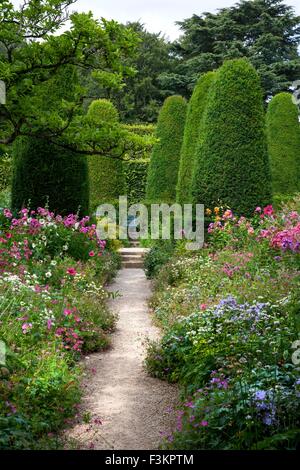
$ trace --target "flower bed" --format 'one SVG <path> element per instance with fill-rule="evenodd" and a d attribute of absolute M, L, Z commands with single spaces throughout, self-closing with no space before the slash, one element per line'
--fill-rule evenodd
<path fill-rule="evenodd" d="M 117 270 L 119 259 L 103 241 L 97 239 L 95 224 L 90 226 L 88 217 L 81 220 L 74 214 L 64 218 L 49 212 L 46 208 L 40 208 L 35 212 L 24 209 L 15 219 L 9 210 L 4 210 L 0 217 L 1 227 L 0 244 L 0 340 L 5 344 L 6 360 L 0 367 L 0 449 L 54 448 L 60 445 L 52 433 L 60 429 L 75 414 L 80 397 L 80 387 L 79 380 L 82 372 L 78 362 L 84 353 L 98 351 L 109 346 L 109 333 L 113 330 L 116 318 L 106 308 L 107 291 L 102 286 Z"/>
<path fill-rule="evenodd" d="M 300 382 L 298 358 L 295 341 L 299 340 L 299 315 L 300 311 L 299 276 L 300 257 L 299 252 L 299 228 L 300 218 L 298 198 L 280 212 L 275 213 L 271 206 L 257 209 L 252 219 L 238 218 L 228 209 L 224 210 L 217 208 L 206 215 L 214 217 L 208 228 L 209 236 L 207 246 L 200 253 L 180 253 L 175 249 L 175 256 L 159 273 L 156 279 L 152 306 L 157 319 L 163 327 L 164 335 L 160 343 L 150 343 L 146 363 L 151 375 L 183 384 L 183 405 L 178 411 L 177 429 L 165 437 L 163 446 L 172 449 L 292 449 L 298 446 L 300 435 Z"/>

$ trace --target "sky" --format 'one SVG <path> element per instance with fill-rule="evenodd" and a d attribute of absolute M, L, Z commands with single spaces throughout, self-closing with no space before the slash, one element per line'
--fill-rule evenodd
<path fill-rule="evenodd" d="M 220 8 L 234 5 L 238 1 L 234 0 L 137 0 L 79 0 L 71 7 L 71 11 L 92 11 L 96 18 L 114 19 L 123 23 L 140 20 L 146 27 L 148 31 L 156 33 L 162 33 L 171 40 L 176 39 L 180 34 L 179 28 L 174 22 L 191 17 L 194 13 L 199 15 L 204 11 L 214 12 Z M 300 15 L 300 4 L 299 0 L 286 0 L 285 3 L 295 8 L 296 13 Z M 21 0 L 12 0 L 15 5 L 19 4 Z"/>

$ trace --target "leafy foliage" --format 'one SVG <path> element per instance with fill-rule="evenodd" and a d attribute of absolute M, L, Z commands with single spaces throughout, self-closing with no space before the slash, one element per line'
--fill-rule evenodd
<path fill-rule="evenodd" d="M 113 21 L 94 20 L 91 13 L 85 14 L 74 13 L 69 17 L 65 9 L 74 1 L 47 0 L 41 3 L 31 0 L 22 3 L 20 9 L 14 8 L 11 1 L 1 2 L 0 21 L 0 79 L 5 81 L 7 90 L 7 104 L 0 107 L 0 143 L 12 143 L 18 136 L 41 137 L 72 149 L 94 154 L 102 151 L 101 145 L 97 146 L 97 133 L 93 133 L 81 128 L 83 113 L 82 104 L 87 91 L 79 83 L 71 89 L 68 98 L 50 92 L 54 87 L 55 80 L 68 66 L 89 70 L 93 79 L 108 88 L 119 88 L 124 74 L 133 72 L 123 64 L 124 57 L 131 53 L 136 43 L 136 36 L 130 29 L 120 25 Z M 70 29 L 60 34 L 57 33 L 68 17 L 70 21 Z"/>
<path fill-rule="evenodd" d="M 183 204 L 192 202 L 191 186 L 194 169 L 194 160 L 197 146 L 199 139 L 203 139 L 202 132 L 203 134 L 203 118 L 206 108 L 209 92 L 214 80 L 215 75 L 214 72 L 208 72 L 199 79 L 196 85 L 188 105 L 186 122 L 184 132 L 183 142 L 181 150 L 176 197 L 177 202 Z"/>
<path fill-rule="evenodd" d="M 179 165 L 180 153 L 183 137 L 187 105 L 185 99 L 180 96 L 173 96 L 166 99 L 159 115 L 156 131 L 156 136 L 159 140 L 154 146 L 149 167 L 147 180 L 146 197 L 148 201 L 168 202 L 176 200 L 176 188 Z"/>
<path fill-rule="evenodd" d="M 124 82 L 125 86 L 121 90 L 113 91 L 110 97 L 116 105 L 120 113 L 122 121 L 134 123 L 139 122 L 155 122 L 160 109 L 169 90 L 164 90 L 161 85 L 159 79 L 160 74 L 171 70 L 174 60 L 169 53 L 170 49 L 170 45 L 166 39 L 159 34 L 148 32 L 139 21 L 134 23 L 127 23 L 126 27 L 134 31 L 137 35 L 139 42 L 136 48 L 134 55 L 126 60 L 127 65 L 134 69 L 135 73 L 125 78 Z"/>
<path fill-rule="evenodd" d="M 291 94 L 287 93 L 280 93 L 274 97 L 268 105 L 267 118 L 267 126 L 268 148 L 271 166 L 273 191 L 278 194 L 283 194 L 290 195 L 300 190 L 300 130 L 297 106 L 292 101 Z"/>
<path fill-rule="evenodd" d="M 218 70 L 207 107 L 203 129 L 203 139 L 197 149 L 196 156 L 196 165 L 193 184 L 193 194 L 196 202 L 204 204 L 208 207 L 213 207 L 221 204 L 231 206 L 236 213 L 247 215 L 251 214 L 257 205 L 264 206 L 271 202 L 271 181 L 264 127 L 265 123 L 262 95 L 258 74 L 246 59 L 238 59 L 227 62 Z"/>

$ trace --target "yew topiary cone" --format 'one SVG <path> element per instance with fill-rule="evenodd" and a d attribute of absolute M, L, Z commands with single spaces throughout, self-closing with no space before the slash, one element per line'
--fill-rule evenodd
<path fill-rule="evenodd" d="M 196 167 L 193 182 L 193 190 L 194 202 L 203 204 L 207 207 L 213 207 L 220 204 L 227 205 L 238 214 L 251 215 L 257 206 L 263 206 L 271 203 L 271 179 L 265 131 L 265 120 L 262 91 L 258 74 L 252 65 L 245 59 L 228 60 L 217 72 L 215 82 L 209 97 L 203 130 L 204 138 L 199 144 L 196 153 Z"/>
<path fill-rule="evenodd" d="M 184 98 L 176 95 L 167 98 L 160 112 L 156 132 L 156 136 L 159 140 L 154 146 L 150 161 L 147 179 L 146 194 L 146 198 L 148 202 L 163 202 L 167 203 L 175 201 L 176 197 L 176 189 L 178 174 L 181 147 L 182 145 L 186 114 L 187 104 Z"/>

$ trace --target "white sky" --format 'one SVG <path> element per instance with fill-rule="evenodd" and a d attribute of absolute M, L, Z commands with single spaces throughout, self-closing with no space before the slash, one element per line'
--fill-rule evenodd
<path fill-rule="evenodd" d="M 179 21 L 190 17 L 194 14 L 200 15 L 203 11 L 215 12 L 218 8 L 227 7 L 233 5 L 238 2 L 235 0 L 211 0 L 207 1 L 203 0 L 78 0 L 71 8 L 72 11 L 92 11 L 96 18 L 114 19 L 125 24 L 128 21 L 135 21 L 139 20 L 144 23 L 148 31 L 157 33 L 160 32 L 164 33 L 169 39 L 173 40 L 179 36 L 179 28 L 175 25 L 175 21 Z M 300 0 L 287 0 L 283 3 L 294 7 L 297 14 L 300 15 Z M 11 0 L 15 5 L 19 4 L 21 0 Z"/>

